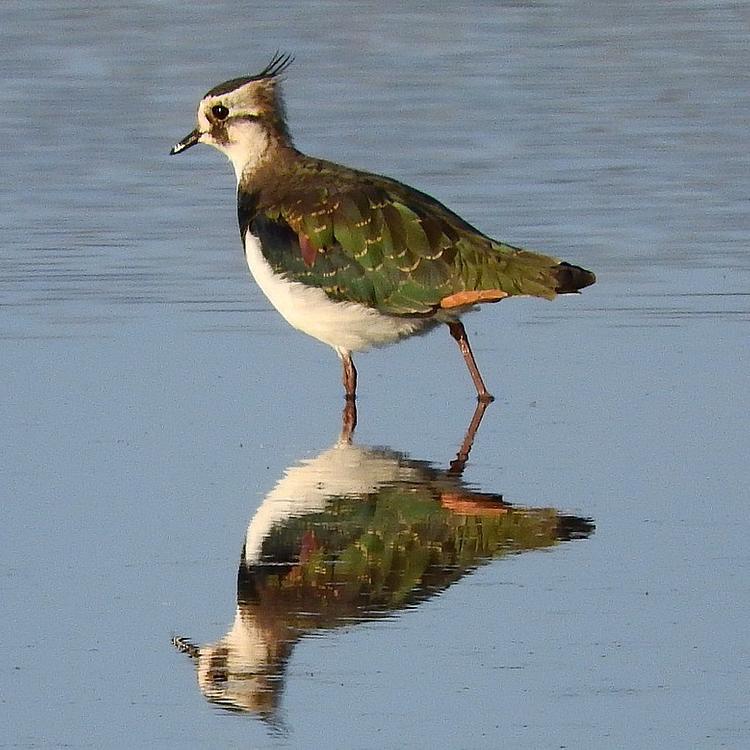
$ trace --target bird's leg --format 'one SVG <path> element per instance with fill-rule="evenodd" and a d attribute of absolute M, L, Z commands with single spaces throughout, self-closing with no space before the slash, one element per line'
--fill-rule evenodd
<path fill-rule="evenodd" d="M 477 366 L 472 352 L 464 326 L 458 319 L 447 323 L 452 336 L 456 341 L 462 354 L 468 368 L 477 392 L 477 397 L 480 402 L 489 403 L 495 399 L 487 390 Z"/>
<path fill-rule="evenodd" d="M 452 460 L 448 472 L 449 475 L 461 475 L 464 469 L 474 442 L 475 437 L 489 403 L 487 400 L 480 400 L 477 404 L 463 442 L 457 453 L 456 459 Z"/>
<path fill-rule="evenodd" d="M 350 352 L 344 351 L 339 354 L 342 361 L 343 369 L 343 382 L 345 389 L 345 396 L 347 400 L 352 401 L 356 400 L 357 373 Z"/>
<path fill-rule="evenodd" d="M 357 409 L 355 400 L 346 398 L 345 405 L 342 415 L 342 427 L 340 437 L 340 442 L 346 443 L 350 443 L 355 428 L 357 423 Z"/>

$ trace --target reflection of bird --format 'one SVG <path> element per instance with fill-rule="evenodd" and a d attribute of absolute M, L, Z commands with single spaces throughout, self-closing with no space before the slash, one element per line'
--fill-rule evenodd
<path fill-rule="evenodd" d="M 587 537 L 594 529 L 590 520 L 561 514 L 553 508 L 518 508 L 505 503 L 501 496 L 470 490 L 456 471 L 444 471 L 386 448 L 362 447 L 343 439 L 318 456 L 291 467 L 264 500 L 249 524 L 238 575 L 238 602 L 234 622 L 227 634 L 214 644 L 198 647 L 185 638 L 175 638 L 175 646 L 195 658 L 200 688 L 208 700 L 227 707 L 250 711 L 273 720 L 283 687 L 285 666 L 295 643 L 305 634 L 399 612 L 435 595 L 482 564 L 504 555 L 552 546 L 561 541 Z"/>
<path fill-rule="evenodd" d="M 392 343 L 446 322 L 464 357 L 481 401 L 491 400 L 474 360 L 460 316 L 481 302 L 492 302 L 519 295 L 553 298 L 558 294 L 572 293 L 595 282 L 594 274 L 579 267 L 491 239 L 430 196 L 394 180 L 307 156 L 294 149 L 278 87 L 279 76 L 291 62 L 291 57 L 276 55 L 259 75 L 227 81 L 208 92 L 198 104 L 198 126 L 171 150 L 174 155 L 200 142 L 214 146 L 230 158 L 237 176 L 240 231 L 248 264 L 260 288 L 291 325 L 333 347 L 342 361 L 347 398 L 355 398 L 357 376 L 350 353 Z"/>

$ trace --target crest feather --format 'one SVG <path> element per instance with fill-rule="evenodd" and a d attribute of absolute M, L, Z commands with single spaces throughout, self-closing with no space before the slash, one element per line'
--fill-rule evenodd
<path fill-rule="evenodd" d="M 284 54 L 277 50 L 270 61 L 262 71 L 254 77 L 256 80 L 268 78 L 273 78 L 277 77 L 289 67 L 294 61 L 294 56 L 288 53 Z"/>
<path fill-rule="evenodd" d="M 213 88 L 204 95 L 204 98 L 224 95 L 251 82 L 264 81 L 272 81 L 280 76 L 294 61 L 294 56 L 288 53 L 284 55 L 277 50 L 271 59 L 261 72 L 255 75 L 232 79 L 220 84 Z"/>

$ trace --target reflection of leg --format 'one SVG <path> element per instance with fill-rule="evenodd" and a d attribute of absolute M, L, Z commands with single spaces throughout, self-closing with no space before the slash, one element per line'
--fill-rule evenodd
<path fill-rule="evenodd" d="M 346 400 L 352 400 L 356 399 L 357 373 L 350 352 L 345 351 L 340 354 L 343 367 L 343 383 L 345 388 Z"/>
<path fill-rule="evenodd" d="M 350 442 L 352 435 L 357 423 L 357 409 L 355 400 L 347 398 L 346 400 L 344 409 L 342 413 L 342 426 L 340 440 L 342 442 Z"/>
<path fill-rule="evenodd" d="M 477 397 L 480 402 L 490 402 L 495 399 L 487 390 L 477 366 L 463 325 L 460 321 L 457 320 L 448 322 L 449 329 L 452 336 L 456 341 L 464 358 L 477 391 Z"/>
<path fill-rule="evenodd" d="M 475 437 L 480 425 L 489 402 L 481 399 L 477 404 L 463 442 L 457 454 L 457 457 L 451 463 L 448 473 L 452 475 L 460 475 L 463 471 L 473 444 Z"/>

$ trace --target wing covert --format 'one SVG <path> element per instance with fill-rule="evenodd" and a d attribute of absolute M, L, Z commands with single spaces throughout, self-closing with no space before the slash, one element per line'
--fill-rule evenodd
<path fill-rule="evenodd" d="M 356 302 L 392 315 L 430 315 L 442 307 L 460 307 L 517 294 L 555 297 L 550 272 L 558 260 L 492 241 L 435 200 L 394 181 L 357 172 L 358 179 L 342 180 L 342 185 L 310 187 L 309 181 L 282 201 L 259 203 L 256 215 L 248 226 L 260 238 L 264 254 L 275 271 L 294 281 L 322 288 L 333 300 Z"/>

